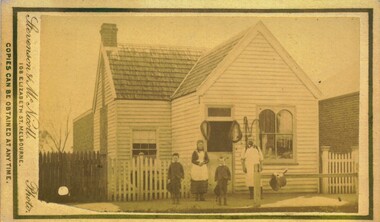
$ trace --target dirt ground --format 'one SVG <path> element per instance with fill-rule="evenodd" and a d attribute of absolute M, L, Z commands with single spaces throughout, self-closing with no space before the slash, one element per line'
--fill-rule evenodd
<path fill-rule="evenodd" d="M 320 194 L 264 194 L 261 202 L 261 206 L 255 206 L 254 201 L 249 199 L 247 194 L 230 194 L 228 197 L 228 202 L 226 206 L 219 206 L 214 195 L 210 194 L 206 196 L 206 201 L 199 202 L 189 198 L 185 199 L 181 199 L 178 205 L 173 205 L 170 199 L 144 201 L 128 202 L 111 202 L 89 203 L 74 203 L 68 204 L 75 207 L 103 212 L 125 212 L 166 213 L 226 213 L 249 212 L 345 212 L 354 213 L 358 211 L 357 195 L 353 194 L 330 195 Z"/>

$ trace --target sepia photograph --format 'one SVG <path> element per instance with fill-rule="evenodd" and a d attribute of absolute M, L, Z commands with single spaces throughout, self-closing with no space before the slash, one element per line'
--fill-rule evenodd
<path fill-rule="evenodd" d="M 253 16 L 190 15 L 168 16 L 43 16 L 41 24 L 41 47 L 39 167 L 39 199 L 97 211 L 146 212 L 253 212 L 257 211 L 300 212 L 358 212 L 359 100 L 359 61 L 359 19 L 351 17 L 334 18 L 312 17 L 260 18 Z"/>
<path fill-rule="evenodd" d="M 200 220 L 258 219 L 267 221 L 336 220 L 375 220 L 378 188 L 376 163 L 378 155 L 376 129 L 379 81 L 376 44 L 378 40 L 377 9 L 374 4 L 331 5 L 302 3 L 295 6 L 257 3 L 238 6 L 233 4 L 184 5 L 180 4 L 110 4 L 68 3 L 50 3 L 30 5 L 13 1 L 2 3 L 2 12 L 10 21 L 2 23 L 2 49 L 1 100 L 1 221 L 36 220 L 132 220 L 175 219 Z"/>

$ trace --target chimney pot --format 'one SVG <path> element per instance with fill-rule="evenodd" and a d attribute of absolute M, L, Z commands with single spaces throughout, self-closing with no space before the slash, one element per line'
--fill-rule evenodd
<path fill-rule="evenodd" d="M 116 24 L 104 23 L 103 23 L 100 30 L 101 38 L 104 47 L 117 47 L 117 32 L 118 30 Z"/>

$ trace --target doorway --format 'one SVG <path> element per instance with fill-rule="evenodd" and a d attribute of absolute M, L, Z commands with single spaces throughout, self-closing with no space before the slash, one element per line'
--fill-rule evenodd
<path fill-rule="evenodd" d="M 209 121 L 211 130 L 210 131 L 210 137 L 207 143 L 207 150 L 209 157 L 209 181 L 210 187 L 209 191 L 212 193 L 216 185 L 215 178 L 215 171 L 219 164 L 219 159 L 222 155 L 225 159 L 226 166 L 230 169 L 231 175 L 231 180 L 228 184 L 228 192 L 232 192 L 233 182 L 233 145 L 229 135 L 230 130 L 232 125 L 232 121 Z"/>

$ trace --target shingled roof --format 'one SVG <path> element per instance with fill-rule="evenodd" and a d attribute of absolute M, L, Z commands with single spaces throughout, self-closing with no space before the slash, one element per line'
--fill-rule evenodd
<path fill-rule="evenodd" d="M 202 83 L 208 76 L 223 60 L 229 53 L 245 35 L 247 31 L 245 31 L 230 39 L 213 49 L 208 52 L 199 59 L 193 68 L 185 78 L 172 97 L 174 99 L 191 93 L 196 91 L 197 87 L 202 84 Z"/>
<path fill-rule="evenodd" d="M 117 99 L 146 100 L 170 100 L 170 97 L 178 87 L 184 78 L 189 72 L 201 55 L 202 50 L 174 47 L 150 46 L 144 46 L 124 44 L 118 44 L 117 49 L 112 51 L 108 55 L 109 62 Z"/>
<path fill-rule="evenodd" d="M 313 94 L 317 99 L 322 93 L 302 70 L 265 26 L 262 22 L 258 22 L 256 25 L 242 32 L 216 47 L 205 53 L 203 49 L 157 46 L 150 46 L 123 44 L 119 44 L 111 50 L 103 51 L 103 55 L 107 57 L 114 87 L 114 92 L 117 99 L 138 100 L 169 100 L 178 98 L 197 91 L 201 93 L 209 87 L 223 72 L 223 71 L 258 33 L 262 34 L 275 49 L 294 72 L 297 76 Z"/>

